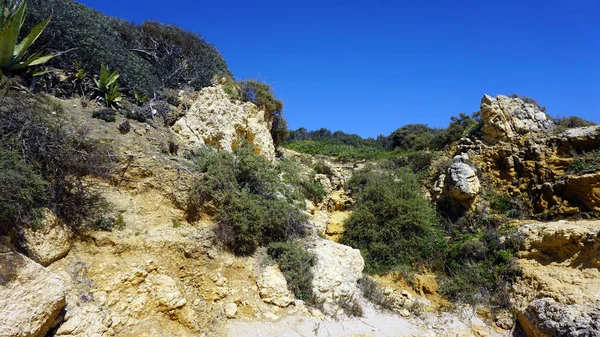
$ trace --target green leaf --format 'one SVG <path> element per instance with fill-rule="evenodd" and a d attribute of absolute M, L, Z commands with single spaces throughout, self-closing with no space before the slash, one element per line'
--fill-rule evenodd
<path fill-rule="evenodd" d="M 53 57 L 53 55 L 48 55 L 41 57 L 42 51 L 40 51 L 32 55 L 27 59 L 26 60 L 11 64 L 10 66 L 5 67 L 6 69 L 11 70 L 17 70 L 26 68 L 26 67 L 38 65 L 45 63 Z"/>
<path fill-rule="evenodd" d="M 109 77 L 107 81 L 106 86 L 109 87 L 114 83 L 116 82 L 116 80 L 121 76 L 118 73 L 114 72 Z"/>
<path fill-rule="evenodd" d="M 17 45 L 14 51 L 15 59 L 20 60 L 24 55 L 28 49 L 37 39 L 42 33 L 50 21 L 50 18 L 47 19 L 33 27 L 29 34 Z"/>
<path fill-rule="evenodd" d="M 13 62 L 13 57 L 16 44 L 21 27 L 24 19 L 25 9 L 25 2 L 21 2 L 18 6 L 13 15 L 9 15 L 0 34 L 0 67 L 5 67 L 11 65 Z"/>

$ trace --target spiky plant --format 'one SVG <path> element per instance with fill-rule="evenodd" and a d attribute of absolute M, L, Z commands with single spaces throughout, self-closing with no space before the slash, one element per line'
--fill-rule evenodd
<path fill-rule="evenodd" d="M 27 53 L 30 47 L 42 33 L 50 21 L 50 17 L 33 27 L 27 36 L 21 42 L 17 44 L 21 29 L 24 23 L 27 5 L 25 0 L 0 0 L 0 70 L 7 70 L 11 71 L 18 70 L 33 66 L 40 65 L 51 59 L 54 55 L 48 55 L 42 56 L 43 52 L 39 51 L 33 54 Z"/>
<path fill-rule="evenodd" d="M 118 72 L 111 73 L 106 65 L 102 61 L 100 71 L 98 78 L 93 78 L 96 85 L 96 90 L 102 93 L 105 93 L 109 91 L 111 86 L 116 82 L 120 75 Z"/>

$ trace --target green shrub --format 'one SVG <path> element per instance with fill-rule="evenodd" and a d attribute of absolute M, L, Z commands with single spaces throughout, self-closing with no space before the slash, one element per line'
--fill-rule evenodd
<path fill-rule="evenodd" d="M 40 175 L 31 164 L 24 162 L 23 158 L 15 151 L 4 149 L 0 148 L 0 185 L 2 189 L 0 196 L 0 234 L 5 234 L 16 224 L 20 223 L 33 222 L 38 213 L 35 211 L 47 203 L 47 190 L 48 183 L 42 179 Z"/>
<path fill-rule="evenodd" d="M 0 107 L 0 152 L 19 153 L 21 166 L 14 164 L 15 174 L 22 176 L 33 184 L 27 190 L 36 190 L 40 196 L 44 195 L 43 200 L 36 200 L 36 205 L 50 208 L 66 223 L 74 227 L 82 226 L 100 206 L 100 198 L 94 188 L 94 182 L 89 177 L 107 178 L 112 174 L 113 164 L 108 155 L 111 151 L 108 146 L 88 138 L 87 131 L 78 129 L 70 130 L 65 127 L 63 113 L 59 106 L 53 105 L 46 97 L 12 90 L 10 82 L 3 80 L 0 86 L 3 97 L 3 103 Z M 44 193 L 39 192 L 40 186 L 38 179 L 33 180 L 32 171 L 45 182 Z M 30 170 L 25 169 L 24 165 L 30 166 Z M 22 226 L 21 222 L 15 226 Z M 27 210 L 33 210 L 27 206 Z"/>
<path fill-rule="evenodd" d="M 115 111 L 111 109 L 107 108 L 103 109 L 92 112 L 92 117 L 95 118 L 100 119 L 106 122 L 115 122 L 116 120 L 116 113 Z"/>
<path fill-rule="evenodd" d="M 131 94 L 134 89 L 145 96 L 161 92 L 164 87 L 174 88 L 183 85 L 191 85 L 198 89 L 209 85 L 213 76 L 219 74 L 229 74 L 226 63 L 216 49 L 196 34 L 185 31 L 177 27 L 150 22 L 137 26 L 116 18 L 112 18 L 71 0 L 30 0 L 31 6 L 24 26 L 29 29 L 46 18 L 49 13 L 53 14 L 51 22 L 39 39 L 39 44 L 48 46 L 50 52 L 63 52 L 69 50 L 69 54 L 51 59 L 50 64 L 62 69 L 72 69 L 74 60 L 88 71 L 100 68 L 101 61 L 121 72 L 120 82 Z"/>
<path fill-rule="evenodd" d="M 295 237 L 300 237 L 306 234 L 305 222 L 306 218 L 293 203 L 296 198 L 293 189 L 281 182 L 276 168 L 246 145 L 242 145 L 232 153 L 222 152 L 218 153 L 209 149 L 202 149 L 188 155 L 188 158 L 192 160 L 194 169 L 199 173 L 198 177 L 188 197 L 187 213 L 190 220 L 197 219 L 202 211 L 206 211 L 207 205 L 213 204 L 213 209 L 217 209 L 216 218 L 219 223 L 216 236 L 236 254 L 245 255 L 252 254 L 260 246 L 265 246 L 272 242 L 285 241 Z"/>
<path fill-rule="evenodd" d="M 112 68 L 120 71 L 122 84 L 131 89 L 135 89 L 146 94 L 151 94 L 160 90 L 161 84 L 159 79 L 153 72 L 151 65 L 140 56 L 130 50 L 128 46 L 115 28 L 121 24 L 120 20 L 108 17 L 101 13 L 71 0 L 30 0 L 30 11 L 25 23 L 25 27 L 31 27 L 36 23 L 47 17 L 48 13 L 53 13 L 52 19 L 44 32 L 40 37 L 38 43 L 48 46 L 48 50 L 52 52 L 59 52 L 70 51 L 66 55 L 52 59 L 49 64 L 62 69 L 73 69 L 73 61 L 77 61 L 81 67 L 89 72 L 100 68 L 102 61 Z"/>
<path fill-rule="evenodd" d="M 314 203 L 318 203 L 322 202 L 327 195 L 327 193 L 324 188 L 320 183 L 306 180 L 302 180 L 300 183 L 300 189 L 304 197 L 314 202 Z"/>
<path fill-rule="evenodd" d="M 332 168 L 326 164 L 323 160 L 318 160 L 320 161 L 315 162 L 313 166 L 313 170 L 314 169 L 316 173 L 321 174 L 328 175 L 326 176 L 330 177 L 334 175 Z"/>
<path fill-rule="evenodd" d="M 423 150 L 432 148 L 432 141 L 437 131 L 423 124 L 408 124 L 394 131 L 390 136 L 393 148 L 399 148 L 407 150 Z"/>
<path fill-rule="evenodd" d="M 366 262 L 366 271 L 370 273 L 384 273 L 400 267 L 427 260 L 433 257 L 439 244 L 443 244 L 443 239 L 439 220 L 433 207 L 424 197 L 421 193 L 418 181 L 414 174 L 406 170 L 391 172 L 373 167 L 368 167 L 353 175 L 349 182 L 348 187 L 357 201 L 356 208 L 345 224 L 346 229 L 341 242 L 361 250 Z"/>
<path fill-rule="evenodd" d="M 432 141 L 434 145 L 437 149 L 442 149 L 449 146 L 463 137 L 475 135 L 479 132 L 482 126 L 479 113 L 475 113 L 470 116 L 461 112 L 458 117 L 452 116 L 451 121 L 447 128 L 439 130 L 433 138 Z"/>
<path fill-rule="evenodd" d="M 596 125 L 596 123 L 592 121 L 586 120 L 580 117 L 574 116 L 568 117 L 565 116 L 561 117 L 553 117 L 552 120 L 555 125 L 554 133 L 559 133 L 569 129 L 574 128 L 590 126 Z"/>
<path fill-rule="evenodd" d="M 304 300 L 308 300 L 313 297 L 312 286 L 313 275 L 311 269 L 316 264 L 316 256 L 303 248 L 301 244 L 295 241 L 283 242 L 271 243 L 268 247 L 267 254 L 277 262 L 287 282 L 288 288 L 299 299 Z"/>
<path fill-rule="evenodd" d="M 161 80 L 163 87 L 174 88 L 189 85 L 198 90 L 211 84 L 211 80 L 216 76 L 231 76 L 225 61 L 215 47 L 208 43 L 199 35 L 172 25 L 167 25 L 152 21 L 147 21 L 138 26 L 123 22 L 116 26 L 128 47 L 151 64 L 155 74 Z"/>
<path fill-rule="evenodd" d="M 511 290 L 510 286 L 522 272 L 516 264 L 514 254 L 520 242 L 513 232 L 489 228 L 475 236 L 458 234 L 453 237 L 448 249 L 445 265 L 447 277 L 443 278 L 441 289 L 442 294 L 452 300 L 473 305 L 484 304 L 498 306 L 502 308 L 510 308 L 511 304 L 507 301 L 508 295 Z"/>
<path fill-rule="evenodd" d="M 300 140 L 294 141 L 285 144 L 285 147 L 298 152 L 316 155 L 323 155 L 335 157 L 343 160 L 346 159 L 370 159 L 375 158 L 383 151 L 372 147 L 364 146 L 354 146 L 341 143 L 335 140 Z"/>
<path fill-rule="evenodd" d="M 596 170 L 600 168 L 600 149 L 592 152 L 585 154 L 581 156 L 571 163 L 568 170 L 569 173 L 579 174 L 584 172 Z"/>

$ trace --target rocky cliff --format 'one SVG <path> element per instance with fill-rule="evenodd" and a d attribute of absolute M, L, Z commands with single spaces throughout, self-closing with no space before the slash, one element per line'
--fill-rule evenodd
<path fill-rule="evenodd" d="M 488 215 L 495 213 L 505 217 L 543 220 L 559 218 L 574 219 L 586 218 L 598 219 L 600 209 L 600 126 L 581 127 L 559 132 L 554 131 L 554 124 L 537 104 L 523 102 L 522 98 L 511 98 L 504 96 L 492 97 L 485 95 L 481 102 L 481 131 L 461 139 L 453 153 L 454 161 L 438 178 L 431 190 L 433 198 L 452 200 L 466 212 Z M 521 247 L 517 255 L 523 274 L 515 285 L 512 297 L 520 324 L 529 337 L 568 336 L 599 336 L 599 276 L 600 221 L 565 221 L 543 222 L 531 220 L 514 222 L 511 226 L 517 229 Z"/>

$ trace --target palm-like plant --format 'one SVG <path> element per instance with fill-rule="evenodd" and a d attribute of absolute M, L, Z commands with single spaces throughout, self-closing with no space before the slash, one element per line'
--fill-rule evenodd
<path fill-rule="evenodd" d="M 33 27 L 29 33 L 21 42 L 17 44 L 18 37 L 25 20 L 25 14 L 27 5 L 25 0 L 0 0 L 0 70 L 18 70 L 33 66 L 40 65 L 51 59 L 54 55 L 48 55 L 42 56 L 43 52 L 39 51 L 32 54 L 28 54 L 28 49 L 37 39 L 48 25 L 50 17 Z"/>
<path fill-rule="evenodd" d="M 107 66 L 103 63 L 101 63 L 100 75 L 96 78 L 94 78 L 95 85 L 97 90 L 99 94 L 97 97 L 102 97 L 102 93 L 104 96 L 105 104 L 110 106 L 122 100 L 122 94 L 119 89 L 120 89 L 117 80 L 120 76 L 118 72 L 110 72 Z"/>
<path fill-rule="evenodd" d="M 93 78 L 96 85 L 96 89 L 100 92 L 105 93 L 109 91 L 111 86 L 115 83 L 120 76 L 121 75 L 117 72 L 110 73 L 108 68 L 102 61 L 101 65 L 100 74 L 97 78 Z"/>

